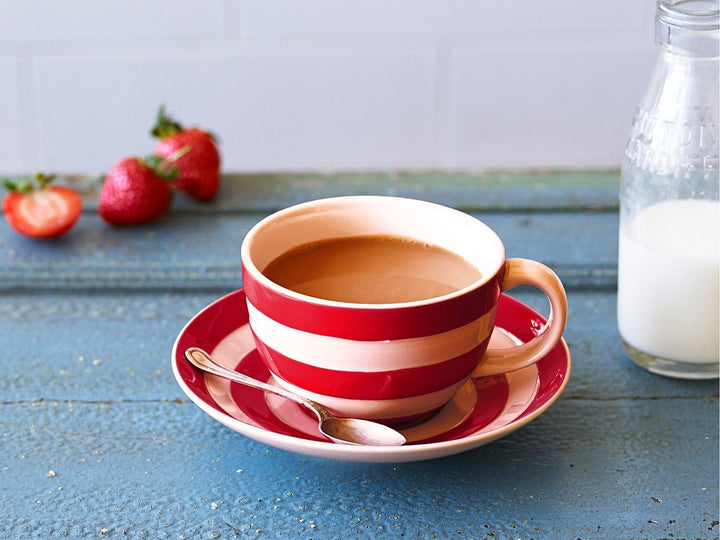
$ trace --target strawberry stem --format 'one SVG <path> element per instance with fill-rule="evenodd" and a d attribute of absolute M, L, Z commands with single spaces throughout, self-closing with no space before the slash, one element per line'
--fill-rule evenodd
<path fill-rule="evenodd" d="M 39 189 L 43 189 L 47 187 L 54 179 L 56 175 L 45 175 L 44 173 L 40 172 L 35 175 L 35 181 L 39 188 Z"/>
<path fill-rule="evenodd" d="M 149 155 L 151 156 L 138 157 L 138 160 L 152 170 L 159 177 L 166 180 L 173 180 L 179 175 L 179 169 L 175 166 L 173 162 L 167 160 L 161 156 L 157 155 Z"/>
<path fill-rule="evenodd" d="M 192 147 L 191 145 L 185 145 L 174 152 L 166 158 L 166 161 L 170 163 L 174 163 L 182 157 L 187 154 L 191 151 Z"/>
<path fill-rule="evenodd" d="M 184 127 L 179 123 L 173 119 L 166 113 L 164 105 L 160 105 L 155 125 L 152 128 L 151 133 L 153 136 L 162 140 L 183 131 Z"/>

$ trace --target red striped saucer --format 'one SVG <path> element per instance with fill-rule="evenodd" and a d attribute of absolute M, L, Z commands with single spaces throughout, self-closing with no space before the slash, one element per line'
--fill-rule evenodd
<path fill-rule="evenodd" d="M 191 346 L 199 346 L 211 352 L 216 360 L 256 378 L 271 381 L 272 377 L 259 356 L 250 332 L 244 291 L 238 290 L 209 305 L 190 320 L 177 337 L 172 351 L 172 368 L 179 386 L 192 401 L 211 417 L 235 431 L 253 439 L 281 449 L 302 454 L 347 461 L 372 462 L 402 462 L 436 458 L 461 452 L 487 444 L 520 428 L 547 410 L 561 394 L 567 384 L 571 369 L 570 355 L 564 340 L 535 365 L 502 375 L 477 378 L 462 388 L 456 397 L 436 416 L 419 425 L 403 430 L 409 444 L 399 447 L 366 447 L 337 444 L 327 441 L 318 433 L 315 420 L 298 405 L 260 391 L 197 372 L 184 358 L 184 351 Z M 545 320 L 528 306 L 503 294 L 499 302 L 493 339 L 497 343 L 530 340 Z"/>

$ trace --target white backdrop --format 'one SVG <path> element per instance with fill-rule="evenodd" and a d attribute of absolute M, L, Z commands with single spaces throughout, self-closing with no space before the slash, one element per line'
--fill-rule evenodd
<path fill-rule="evenodd" d="M 633 111 L 654 65 L 653 0 L 554 0 L 546 3 L 535 0 L 345 0 L 0 0 L 0 174 L 103 172 L 122 156 L 151 153 L 154 143 L 148 133 L 160 102 L 182 121 L 210 128 L 220 136 L 225 172 L 376 169 L 602 168 L 619 166 Z"/>

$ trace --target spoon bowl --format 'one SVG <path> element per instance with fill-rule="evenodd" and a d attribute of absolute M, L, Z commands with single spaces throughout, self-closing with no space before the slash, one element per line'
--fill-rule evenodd
<path fill-rule="evenodd" d="M 190 347 L 185 352 L 186 359 L 194 366 L 202 371 L 222 377 L 238 383 L 266 391 L 296 402 L 312 410 L 318 418 L 318 426 L 321 433 L 329 439 L 337 443 L 372 446 L 399 446 L 405 444 L 406 440 L 401 433 L 385 425 L 368 420 L 349 418 L 341 418 L 333 415 L 323 406 L 302 396 L 258 380 L 230 369 L 214 361 L 208 353 L 199 347 Z"/>

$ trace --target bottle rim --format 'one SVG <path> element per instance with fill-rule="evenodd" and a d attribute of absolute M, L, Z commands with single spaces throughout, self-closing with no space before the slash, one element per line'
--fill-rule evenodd
<path fill-rule="evenodd" d="M 720 4 L 715 0 L 658 0 L 657 9 L 657 21 L 665 24 L 669 26 L 698 31 L 708 31 L 720 29 Z"/>

